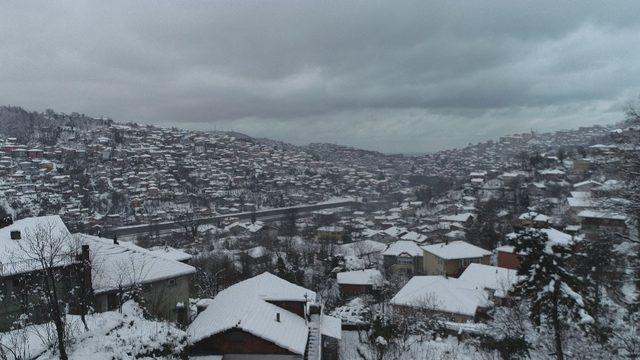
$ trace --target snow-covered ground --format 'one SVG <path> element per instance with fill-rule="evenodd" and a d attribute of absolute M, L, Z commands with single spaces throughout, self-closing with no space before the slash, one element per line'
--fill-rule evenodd
<path fill-rule="evenodd" d="M 415 336 L 410 336 L 401 346 L 389 351 L 384 359 L 420 360 L 427 359 L 452 360 L 483 359 L 483 354 L 486 358 L 487 353 L 480 353 L 474 348 L 458 341 L 455 337 L 435 340 L 425 340 Z M 361 342 L 357 331 L 342 331 L 342 341 L 340 349 L 340 358 L 346 360 L 352 360 L 363 359 L 363 355 L 366 359 L 375 360 L 377 354 L 372 350 L 370 346 Z"/>
<path fill-rule="evenodd" d="M 363 325 L 367 323 L 367 315 L 369 311 L 363 299 L 359 298 L 354 298 L 346 304 L 335 309 L 332 311 L 331 315 L 338 318 L 342 320 L 343 325 L 351 325 L 355 326 L 359 325 Z"/>
<path fill-rule="evenodd" d="M 70 340 L 67 349 L 70 360 L 83 360 L 90 359 L 94 360 L 139 359 L 178 359 L 178 354 L 183 350 L 187 343 L 186 333 L 169 323 L 144 319 L 140 308 L 134 302 L 129 302 L 123 305 L 122 313 L 117 311 L 94 314 L 86 317 L 89 330 L 85 331 L 79 316 L 67 316 L 67 327 L 70 334 Z M 54 339 L 55 330 L 50 324 L 29 326 L 24 329 L 0 334 L 0 343 L 5 347 L 17 351 L 18 358 L 37 358 L 41 360 L 53 360 L 59 358 L 55 344 L 47 339 Z M 15 356 L 9 356 L 8 359 L 15 359 Z"/>

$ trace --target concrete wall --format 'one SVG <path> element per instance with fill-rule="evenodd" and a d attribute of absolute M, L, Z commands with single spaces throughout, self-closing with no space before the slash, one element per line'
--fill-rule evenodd
<path fill-rule="evenodd" d="M 151 315 L 169 321 L 179 323 L 185 323 L 187 319 L 177 310 L 176 305 L 181 302 L 185 307 L 185 312 L 189 304 L 189 295 L 191 275 L 161 281 L 144 285 L 142 290 L 143 306 Z M 96 311 L 101 312 L 117 309 L 119 306 L 120 297 L 117 290 L 113 291 L 95 294 Z"/>
<path fill-rule="evenodd" d="M 399 264 L 397 261 L 397 256 L 384 255 L 383 260 L 383 264 L 386 272 L 391 273 L 404 273 L 412 276 L 417 275 L 422 275 L 425 273 L 424 268 L 424 262 L 423 257 L 419 256 L 413 257 L 413 264 Z"/>
<path fill-rule="evenodd" d="M 425 251 L 423 254 L 424 268 L 425 275 L 445 275 L 445 265 L 444 261 L 433 254 Z"/>
<path fill-rule="evenodd" d="M 469 263 L 479 263 L 489 265 L 490 261 L 490 256 L 485 256 L 480 258 L 460 259 L 454 259 L 448 260 L 442 259 L 431 253 L 424 251 L 424 267 L 426 275 L 444 275 L 453 277 L 457 277 L 465 270 Z"/>

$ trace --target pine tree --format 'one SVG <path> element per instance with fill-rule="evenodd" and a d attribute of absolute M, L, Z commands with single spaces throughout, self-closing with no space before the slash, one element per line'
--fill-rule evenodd
<path fill-rule="evenodd" d="M 497 215 L 498 209 L 498 204 L 496 200 L 492 198 L 487 201 L 481 208 L 475 221 L 468 231 L 467 236 L 472 243 L 486 249 L 492 249 L 496 247 L 498 239 L 503 238 L 496 230 L 496 224 L 498 221 Z"/>
<path fill-rule="evenodd" d="M 576 291 L 582 291 L 585 285 L 585 280 L 578 277 L 571 271 L 570 266 L 575 249 L 576 242 L 572 239 L 563 238 L 550 238 L 545 230 L 528 229 L 519 233 L 515 239 L 515 252 L 524 254 L 519 273 L 523 278 L 515 285 L 513 292 L 517 298 L 530 301 L 530 309 L 529 316 L 536 326 L 540 326 L 544 323 L 551 326 L 554 332 L 554 343 L 557 360 L 564 360 L 562 341 L 563 326 L 576 318 L 580 324 L 593 323 L 593 318 L 587 313 L 584 298 Z"/>
<path fill-rule="evenodd" d="M 291 273 L 287 267 L 282 257 L 278 257 L 276 265 L 276 270 L 278 277 L 279 277 L 288 281 L 294 281 L 293 277 Z"/>
<path fill-rule="evenodd" d="M 623 278 L 622 258 L 615 252 L 613 247 L 615 236 L 610 234 L 600 233 L 597 239 L 582 241 L 580 248 L 580 259 L 576 263 L 576 272 L 581 276 L 590 280 L 587 286 L 589 309 L 590 314 L 598 321 L 603 309 L 603 289 L 613 290 L 614 294 L 618 290 L 621 284 L 619 279 Z"/>

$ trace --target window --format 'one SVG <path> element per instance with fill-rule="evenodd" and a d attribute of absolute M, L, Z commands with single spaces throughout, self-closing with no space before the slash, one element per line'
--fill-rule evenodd
<path fill-rule="evenodd" d="M 169 279 L 168 281 L 168 285 L 171 286 L 176 286 L 176 279 Z"/>
<path fill-rule="evenodd" d="M 409 265 L 413 264 L 413 258 L 407 255 L 399 255 L 397 259 L 398 264 Z"/>

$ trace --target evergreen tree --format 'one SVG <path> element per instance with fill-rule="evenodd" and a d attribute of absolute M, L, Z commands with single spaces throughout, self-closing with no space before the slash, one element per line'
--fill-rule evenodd
<path fill-rule="evenodd" d="M 576 272 L 584 278 L 589 279 L 586 290 L 587 290 L 589 299 L 589 312 L 595 318 L 597 322 L 603 307 L 603 295 L 602 291 L 607 289 L 616 290 L 619 288 L 621 279 L 624 271 L 620 266 L 623 262 L 619 254 L 614 251 L 613 244 L 614 236 L 603 233 L 600 233 L 597 239 L 582 241 L 580 248 L 580 261 L 577 261 Z"/>
<path fill-rule="evenodd" d="M 548 233 L 542 230 L 528 229 L 519 233 L 515 239 L 515 252 L 524 254 L 518 274 L 523 277 L 515 286 L 513 292 L 516 297 L 530 302 L 530 310 L 529 315 L 535 326 L 547 325 L 552 327 L 554 334 L 554 346 L 557 360 L 564 360 L 562 337 L 564 326 L 577 318 L 581 325 L 592 323 L 593 319 L 586 310 L 585 299 L 576 291 L 582 291 L 585 286 L 585 281 L 573 273 L 569 266 L 575 251 L 576 245 L 573 239 L 555 236 L 549 238 Z"/>
<path fill-rule="evenodd" d="M 295 275 L 291 273 L 291 272 L 287 267 L 282 257 L 278 257 L 276 265 L 276 268 L 277 276 L 285 280 L 292 282 L 295 280 Z"/>
<path fill-rule="evenodd" d="M 485 203 L 480 210 L 477 218 L 468 231 L 468 235 L 470 242 L 483 248 L 488 249 L 494 249 L 497 245 L 498 239 L 504 237 L 496 231 L 497 215 L 497 209 L 498 205 L 496 200 L 492 198 Z"/>

